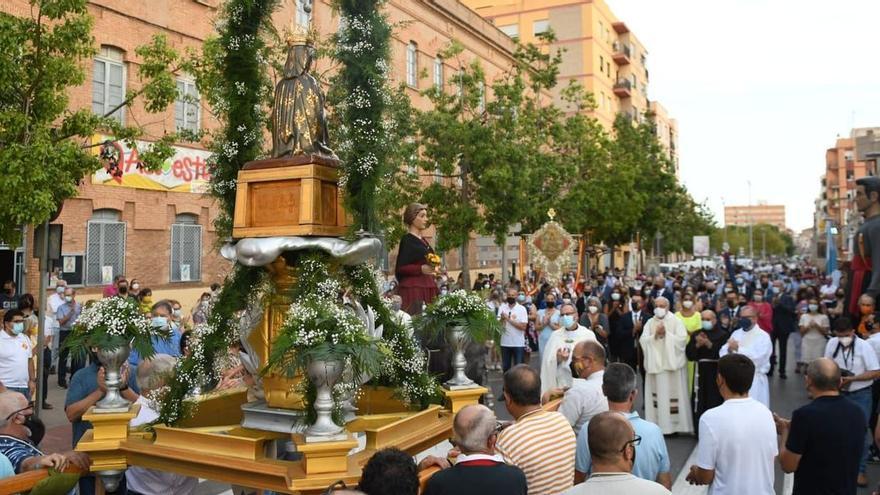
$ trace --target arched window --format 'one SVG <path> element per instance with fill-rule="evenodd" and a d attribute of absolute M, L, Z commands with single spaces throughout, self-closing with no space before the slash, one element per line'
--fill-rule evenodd
<path fill-rule="evenodd" d="M 120 211 L 111 209 L 99 209 L 94 211 L 87 225 L 86 268 L 86 285 L 106 285 L 112 282 L 113 277 L 124 273 L 125 261 L 126 224 L 120 220 Z"/>
<path fill-rule="evenodd" d="M 125 98 L 126 85 L 125 70 L 122 50 L 107 46 L 102 46 L 98 55 L 94 60 L 93 69 L 92 110 L 96 115 L 103 116 L 121 104 Z M 125 118 L 124 106 L 113 112 L 110 116 L 120 122 L 124 124 Z"/>
<path fill-rule="evenodd" d="M 171 239 L 170 282 L 185 282 L 201 280 L 201 263 L 202 227 L 198 223 L 198 216 L 191 214 L 177 214 L 171 228 Z"/>

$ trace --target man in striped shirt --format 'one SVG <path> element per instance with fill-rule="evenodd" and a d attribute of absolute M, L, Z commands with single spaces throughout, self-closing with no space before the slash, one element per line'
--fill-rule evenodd
<path fill-rule="evenodd" d="M 513 367 L 504 374 L 503 393 L 507 409 L 516 421 L 499 434 L 495 448 L 505 461 L 518 467 L 525 473 L 529 495 L 553 495 L 564 491 L 573 486 L 576 442 L 575 435 L 567 419 L 561 413 L 544 411 L 541 407 L 541 387 L 539 374 L 527 365 L 522 364 Z"/>

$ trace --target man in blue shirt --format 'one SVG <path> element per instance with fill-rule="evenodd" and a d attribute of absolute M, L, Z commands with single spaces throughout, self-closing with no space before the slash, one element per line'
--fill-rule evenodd
<path fill-rule="evenodd" d="M 67 391 L 65 403 L 65 412 L 72 425 L 72 443 L 74 448 L 86 431 L 92 428 L 91 422 L 82 421 L 82 416 L 94 405 L 105 396 L 106 390 L 103 367 L 99 367 L 97 357 L 93 354 L 90 365 L 81 369 L 74 374 Z M 122 382 L 129 384 L 120 390 L 121 396 L 133 403 L 138 399 L 139 389 L 136 382 L 136 367 L 123 367 L 122 374 Z M 95 476 L 80 478 L 80 495 L 93 495 L 95 491 Z"/>
<path fill-rule="evenodd" d="M 67 364 L 69 349 L 63 345 L 71 333 L 82 311 L 82 307 L 80 303 L 75 300 L 76 293 L 75 289 L 67 287 L 64 292 L 64 301 L 57 309 L 55 313 L 59 328 L 59 348 L 58 381 L 59 387 L 66 389 L 67 385 L 68 371 L 71 377 L 84 365 L 77 356 L 70 356 L 71 363 L 69 369 Z"/>
<path fill-rule="evenodd" d="M 636 434 L 642 441 L 636 445 L 635 462 L 633 466 L 632 474 L 639 478 L 657 482 L 667 489 L 671 489 L 672 481 L 670 470 L 670 462 L 666 444 L 661 429 L 655 424 L 640 418 L 637 412 L 633 411 L 633 405 L 637 395 L 637 383 L 635 371 L 628 365 L 623 363 L 612 363 L 605 370 L 602 389 L 608 401 L 609 411 L 618 412 L 629 420 Z M 592 464 L 588 442 L 588 431 L 589 421 L 582 427 L 577 437 L 575 483 L 581 483 L 590 475 Z"/>
<path fill-rule="evenodd" d="M 172 304 L 166 300 L 161 300 L 153 305 L 152 312 L 151 324 L 153 328 L 159 330 L 170 331 L 170 336 L 165 338 L 154 336 L 151 340 L 155 354 L 163 354 L 175 357 L 180 357 L 181 353 L 180 345 L 181 335 L 181 331 L 177 324 L 172 321 Z M 128 361 L 130 365 L 134 366 L 138 365 L 141 360 L 138 352 L 132 349 Z"/>

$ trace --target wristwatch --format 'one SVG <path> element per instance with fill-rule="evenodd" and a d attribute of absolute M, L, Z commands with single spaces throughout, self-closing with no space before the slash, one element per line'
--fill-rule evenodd
<path fill-rule="evenodd" d="M 120 387 L 119 390 L 119 392 L 123 392 L 129 389 L 129 385 L 127 383 L 124 387 Z"/>

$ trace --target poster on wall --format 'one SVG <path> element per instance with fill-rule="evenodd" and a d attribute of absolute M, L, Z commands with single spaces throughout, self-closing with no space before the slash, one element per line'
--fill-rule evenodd
<path fill-rule="evenodd" d="M 693 236 L 693 257 L 708 257 L 710 253 L 710 236 Z"/>
<path fill-rule="evenodd" d="M 102 266 L 102 284 L 111 284 L 113 280 L 113 266 Z"/>
<path fill-rule="evenodd" d="M 204 150 L 175 146 L 173 156 L 164 162 L 160 169 L 153 171 L 144 170 L 137 153 L 149 149 L 151 143 L 144 141 L 136 141 L 137 149 L 131 148 L 121 141 L 110 141 L 108 136 L 97 135 L 92 137 L 95 153 L 100 156 L 103 166 L 92 174 L 92 183 L 101 185 L 174 192 L 205 193 L 211 177 L 206 163 L 211 152 Z M 100 146 L 101 142 L 108 142 L 106 146 Z"/>
<path fill-rule="evenodd" d="M 191 277 L 190 266 L 189 264 L 182 264 L 180 267 L 180 279 L 182 282 L 186 282 L 191 281 Z"/>
<path fill-rule="evenodd" d="M 76 258 L 73 256 L 63 256 L 63 265 L 62 272 L 67 273 L 72 273 L 76 271 Z"/>

